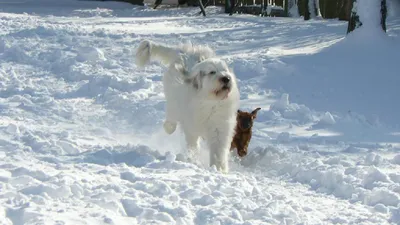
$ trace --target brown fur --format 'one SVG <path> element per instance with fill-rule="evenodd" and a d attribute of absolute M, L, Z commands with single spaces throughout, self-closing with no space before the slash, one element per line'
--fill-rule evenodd
<path fill-rule="evenodd" d="M 231 143 L 231 150 L 235 149 L 236 147 L 237 151 L 237 152 L 240 157 L 243 157 L 247 155 L 248 147 L 249 144 L 252 136 L 252 131 L 253 121 L 256 117 L 258 111 L 262 108 L 256 108 L 256 109 L 251 112 L 251 113 L 238 110 L 237 115 L 237 123 L 235 129 L 235 135 Z"/>

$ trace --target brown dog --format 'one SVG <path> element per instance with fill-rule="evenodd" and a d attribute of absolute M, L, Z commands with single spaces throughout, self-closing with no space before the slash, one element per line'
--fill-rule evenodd
<path fill-rule="evenodd" d="M 236 148 L 239 156 L 242 157 L 246 156 L 247 154 L 248 149 L 247 149 L 251 139 L 252 133 L 253 120 L 257 117 L 257 112 L 262 108 L 256 108 L 256 109 L 251 112 L 252 113 L 246 112 L 244 112 L 240 110 L 237 111 L 237 123 L 235 129 L 235 135 L 231 143 L 231 149 L 232 151 L 235 147 Z"/>

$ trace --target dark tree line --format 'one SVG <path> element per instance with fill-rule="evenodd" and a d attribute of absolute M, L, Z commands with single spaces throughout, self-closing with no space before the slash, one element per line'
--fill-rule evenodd
<path fill-rule="evenodd" d="M 357 13 L 357 7 L 352 7 L 357 4 L 357 0 L 279 0 L 273 0 L 272 3 L 278 5 L 283 6 L 284 10 L 284 16 L 288 16 L 291 7 L 295 4 L 297 5 L 299 15 L 303 16 L 305 20 L 308 20 L 315 16 L 319 15 L 323 18 L 328 19 L 338 18 L 340 20 L 348 21 L 348 26 L 347 33 L 351 32 L 357 28 L 363 26 Z M 225 13 L 229 13 L 231 16 L 235 11 L 239 4 L 249 5 L 253 5 L 253 0 L 178 0 L 178 5 L 186 4 L 200 7 L 202 15 L 206 16 L 205 9 L 203 9 L 209 5 L 225 5 Z M 375 12 L 380 14 L 380 23 L 383 31 L 386 32 L 387 2 L 387 0 L 365 0 L 368 1 L 380 1 L 381 7 L 380 12 Z M 268 0 L 256 0 L 261 6 L 260 13 L 264 16 L 268 4 Z M 122 1 L 137 5 L 143 5 L 143 0 L 113 0 L 116 1 Z M 162 3 L 162 0 L 156 0 L 154 9 L 155 8 Z M 102 2 L 106 0 L 98 0 Z M 215 4 L 211 4 L 212 1 Z"/>
<path fill-rule="evenodd" d="M 298 0 L 297 5 L 299 10 L 299 14 L 305 18 L 305 20 L 310 19 L 311 15 L 317 15 L 319 9 L 322 18 L 327 19 L 339 18 L 339 20 L 346 20 L 346 21 L 350 20 L 350 15 L 352 4 L 352 0 L 319 0 L 319 4 L 317 6 L 317 1 L 313 0 Z M 314 9 L 314 12 L 309 11 Z"/>
<path fill-rule="evenodd" d="M 318 15 L 318 8 L 322 17 L 328 19 L 337 18 L 340 20 L 344 20 L 349 22 L 348 25 L 347 33 L 351 32 L 357 28 L 362 26 L 362 22 L 359 17 L 357 13 L 357 7 L 352 7 L 357 5 L 357 0 L 319 0 L 319 6 L 316 0 L 297 0 L 297 5 L 299 10 L 299 14 L 304 17 L 304 20 L 308 20 L 314 15 Z M 387 0 L 367 0 L 370 1 L 380 1 L 380 11 L 375 12 L 380 14 L 380 23 L 383 31 L 386 32 L 387 5 Z M 360 4 L 368 4 L 364 2 Z M 285 1 L 288 2 L 288 0 Z"/>

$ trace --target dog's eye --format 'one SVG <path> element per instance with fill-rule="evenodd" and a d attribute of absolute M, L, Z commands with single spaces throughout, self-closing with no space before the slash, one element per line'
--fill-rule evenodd
<path fill-rule="evenodd" d="M 216 71 L 212 71 L 208 73 L 211 75 L 215 75 L 216 73 Z"/>

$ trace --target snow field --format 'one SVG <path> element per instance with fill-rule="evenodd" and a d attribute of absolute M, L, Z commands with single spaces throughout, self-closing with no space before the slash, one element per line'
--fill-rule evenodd
<path fill-rule="evenodd" d="M 0 14 L 0 159 L 0 224 L 260 224 L 399 224 L 400 200 L 399 107 L 396 103 L 399 94 L 396 58 L 399 54 L 399 19 L 392 17 L 388 19 L 388 36 L 377 35 L 366 27 L 345 38 L 346 23 L 338 21 L 317 19 L 306 22 L 295 18 L 259 18 L 243 15 L 231 17 L 218 14 L 219 8 L 206 8 L 210 15 L 206 18 L 193 16 L 199 9 L 150 10 L 145 7 L 130 8 L 118 4 L 108 9 L 53 6 L 45 9 L 16 6 L 6 6 Z M 161 80 L 163 68 L 156 63 L 143 70 L 137 69 L 133 62 L 135 46 L 144 38 L 175 44 L 186 41 L 210 45 L 230 63 L 238 77 L 241 94 L 241 108 L 248 111 L 261 106 L 255 125 L 249 155 L 242 160 L 231 157 L 231 173 L 224 175 L 207 166 L 206 150 L 201 152 L 198 165 L 182 161 L 184 146 L 180 131 L 169 137 L 162 132 L 164 109 Z"/>

